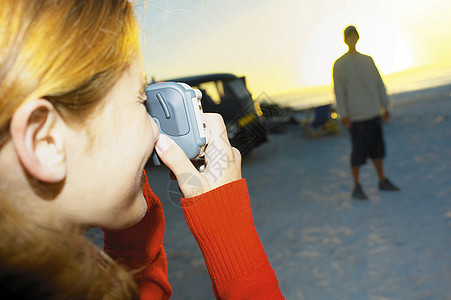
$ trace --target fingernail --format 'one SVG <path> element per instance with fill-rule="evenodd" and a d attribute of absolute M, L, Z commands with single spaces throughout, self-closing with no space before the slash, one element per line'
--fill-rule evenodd
<path fill-rule="evenodd" d="M 166 151 L 170 146 L 174 144 L 174 141 L 167 136 L 163 134 L 161 134 L 160 133 L 159 138 L 156 144 L 156 148 L 159 153 L 162 153 Z"/>

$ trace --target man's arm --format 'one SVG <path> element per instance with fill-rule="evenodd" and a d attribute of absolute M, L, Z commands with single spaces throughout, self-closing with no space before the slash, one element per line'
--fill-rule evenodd
<path fill-rule="evenodd" d="M 389 109 L 389 100 L 384 83 L 381 76 L 379 71 L 373 59 L 372 58 L 373 67 L 375 74 L 377 82 L 378 98 L 381 106 L 384 110 L 384 111 L 388 113 Z"/>
<path fill-rule="evenodd" d="M 349 117 L 347 106 L 347 100 L 345 86 L 345 78 L 342 73 L 341 68 L 337 66 L 337 62 L 335 62 L 333 68 L 333 79 L 334 89 L 337 105 L 337 110 L 342 119 L 342 123 L 345 127 L 349 127 L 351 124 Z"/>

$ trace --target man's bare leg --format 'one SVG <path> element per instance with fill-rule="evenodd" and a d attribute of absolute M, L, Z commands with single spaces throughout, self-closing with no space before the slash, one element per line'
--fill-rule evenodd
<path fill-rule="evenodd" d="M 385 178 L 383 166 L 383 159 L 373 159 L 372 161 L 377 173 L 378 178 L 379 182 L 385 181 L 384 180 Z"/>
<path fill-rule="evenodd" d="M 354 182 L 354 188 L 352 193 L 352 197 L 360 200 L 364 200 L 368 199 L 367 195 L 364 192 L 360 184 L 359 180 L 360 166 L 351 166 L 351 169 Z"/>
<path fill-rule="evenodd" d="M 352 166 L 351 168 L 353 180 L 354 181 L 354 185 L 356 185 L 360 183 L 359 180 L 360 166 Z"/>

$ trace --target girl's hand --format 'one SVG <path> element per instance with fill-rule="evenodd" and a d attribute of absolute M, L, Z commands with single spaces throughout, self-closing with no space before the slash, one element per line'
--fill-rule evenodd
<path fill-rule="evenodd" d="M 207 128 L 210 132 L 210 139 L 205 150 L 205 169 L 200 172 L 188 158 L 180 147 L 171 139 L 165 135 L 161 135 L 156 143 L 156 150 L 161 160 L 169 167 L 176 177 L 181 191 L 185 198 L 189 198 L 200 195 L 223 185 L 242 178 L 241 171 L 241 155 L 239 151 L 230 145 L 227 134 L 227 131 L 222 118 L 219 114 L 205 113 L 205 119 L 207 124 Z"/>

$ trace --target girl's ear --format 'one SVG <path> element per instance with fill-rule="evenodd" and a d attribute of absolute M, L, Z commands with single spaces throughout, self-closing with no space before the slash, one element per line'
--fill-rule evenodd
<path fill-rule="evenodd" d="M 64 126 L 60 114 L 50 102 L 44 99 L 36 99 L 27 102 L 19 107 L 14 114 L 11 121 L 10 132 L 15 149 L 20 161 L 27 172 L 33 177 L 41 181 L 48 183 L 54 183 L 62 181 L 66 176 L 66 155 L 64 147 L 64 141 L 61 127 Z"/>

